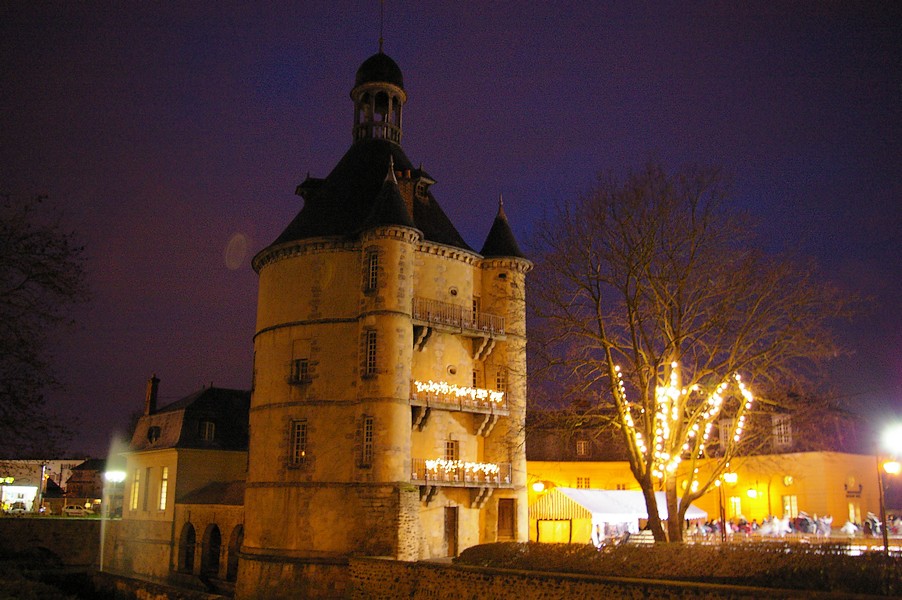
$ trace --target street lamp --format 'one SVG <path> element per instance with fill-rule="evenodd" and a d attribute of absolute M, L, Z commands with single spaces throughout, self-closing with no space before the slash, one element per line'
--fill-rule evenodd
<path fill-rule="evenodd" d="M 884 480 L 883 472 L 893 475 L 899 474 L 902 469 L 902 464 L 895 460 L 886 461 L 881 464 L 878 454 L 877 461 L 877 474 L 878 478 L 880 518 L 882 525 L 882 537 L 884 554 L 888 559 L 889 553 L 888 525 L 886 516 Z M 902 452 L 902 424 L 895 424 L 883 431 L 882 442 L 883 449 L 895 458 Z"/>

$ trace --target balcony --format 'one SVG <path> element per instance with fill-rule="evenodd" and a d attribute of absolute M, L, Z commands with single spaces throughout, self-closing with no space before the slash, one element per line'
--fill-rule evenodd
<path fill-rule="evenodd" d="M 505 325 L 503 317 L 473 310 L 462 306 L 430 299 L 414 297 L 412 301 L 412 318 L 415 329 L 415 348 L 421 351 L 425 346 L 434 329 L 440 331 L 459 334 L 473 339 L 473 358 L 483 360 L 491 351 L 496 340 L 505 338 Z"/>
<path fill-rule="evenodd" d="M 510 412 L 505 393 L 491 390 L 458 386 L 444 382 L 425 382 L 411 381 L 410 403 L 413 408 L 412 419 L 412 426 L 422 431 L 433 409 L 450 411 L 474 413 L 474 435 L 488 436 L 500 416 L 508 416 Z"/>
<path fill-rule="evenodd" d="M 467 488 L 471 490 L 471 507 L 481 508 L 496 488 L 513 488 L 511 481 L 512 472 L 510 463 L 477 463 L 457 460 L 427 459 L 412 458 L 411 463 L 411 483 L 420 486 L 420 499 L 428 504 L 434 497 L 439 489 L 445 487 Z"/>

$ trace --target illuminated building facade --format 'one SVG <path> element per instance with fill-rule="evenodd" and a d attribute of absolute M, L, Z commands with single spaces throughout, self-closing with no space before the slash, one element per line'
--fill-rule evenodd
<path fill-rule="evenodd" d="M 407 560 L 451 556 L 476 543 L 527 539 L 525 420 L 525 275 L 532 265 L 519 250 L 501 205 L 481 251 L 470 249 L 436 201 L 430 189 L 435 180 L 409 160 L 401 146 L 403 112 L 407 97 L 400 68 L 382 51 L 361 64 L 351 93 L 354 109 L 352 146 L 325 179 L 308 177 L 297 189 L 305 206 L 276 240 L 253 259 L 259 285 L 243 540 L 235 596 L 240 599 L 336 596 L 343 591 L 349 554 L 377 555 Z"/>

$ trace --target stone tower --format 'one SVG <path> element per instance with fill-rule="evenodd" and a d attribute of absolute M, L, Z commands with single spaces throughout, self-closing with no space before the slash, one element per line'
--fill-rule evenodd
<path fill-rule="evenodd" d="M 422 168 L 415 168 L 402 150 L 402 111 L 407 99 L 400 68 L 382 51 L 359 66 L 351 96 L 354 105 L 353 144 L 325 179 L 309 177 L 296 188 L 305 205 L 279 237 L 253 259 L 259 280 L 244 539 L 235 594 L 239 599 L 337 596 L 345 589 L 349 555 L 379 555 L 405 560 L 450 556 L 475 543 L 527 539 L 524 432 L 525 412 L 525 275 L 532 265 L 519 250 L 501 205 L 481 252 L 477 253 L 466 244 L 429 191 L 434 181 Z"/>

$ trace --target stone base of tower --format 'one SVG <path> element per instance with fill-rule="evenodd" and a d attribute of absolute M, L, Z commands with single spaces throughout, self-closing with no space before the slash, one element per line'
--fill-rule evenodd
<path fill-rule="evenodd" d="M 347 597 L 350 575 L 347 557 L 295 557 L 254 555 L 242 554 L 240 562 L 238 579 L 235 589 L 235 598 L 242 600 L 271 600 L 305 598 L 314 598 L 319 599 Z"/>
<path fill-rule="evenodd" d="M 236 600 L 272 600 L 306 598 L 346 598 L 350 577 L 348 557 L 362 555 L 390 557 L 399 560 L 418 560 L 420 550 L 419 489 L 404 483 L 363 486 L 348 486 L 341 488 L 341 498 L 333 497 L 328 505 L 319 504 L 311 498 L 315 490 L 305 490 L 303 504 L 309 508 L 308 519 L 324 521 L 337 513 L 342 513 L 342 520 L 353 523 L 357 539 L 347 539 L 347 550 L 342 552 L 321 552 L 299 549 L 252 548 L 246 537 L 240 557 L 235 596 Z"/>

